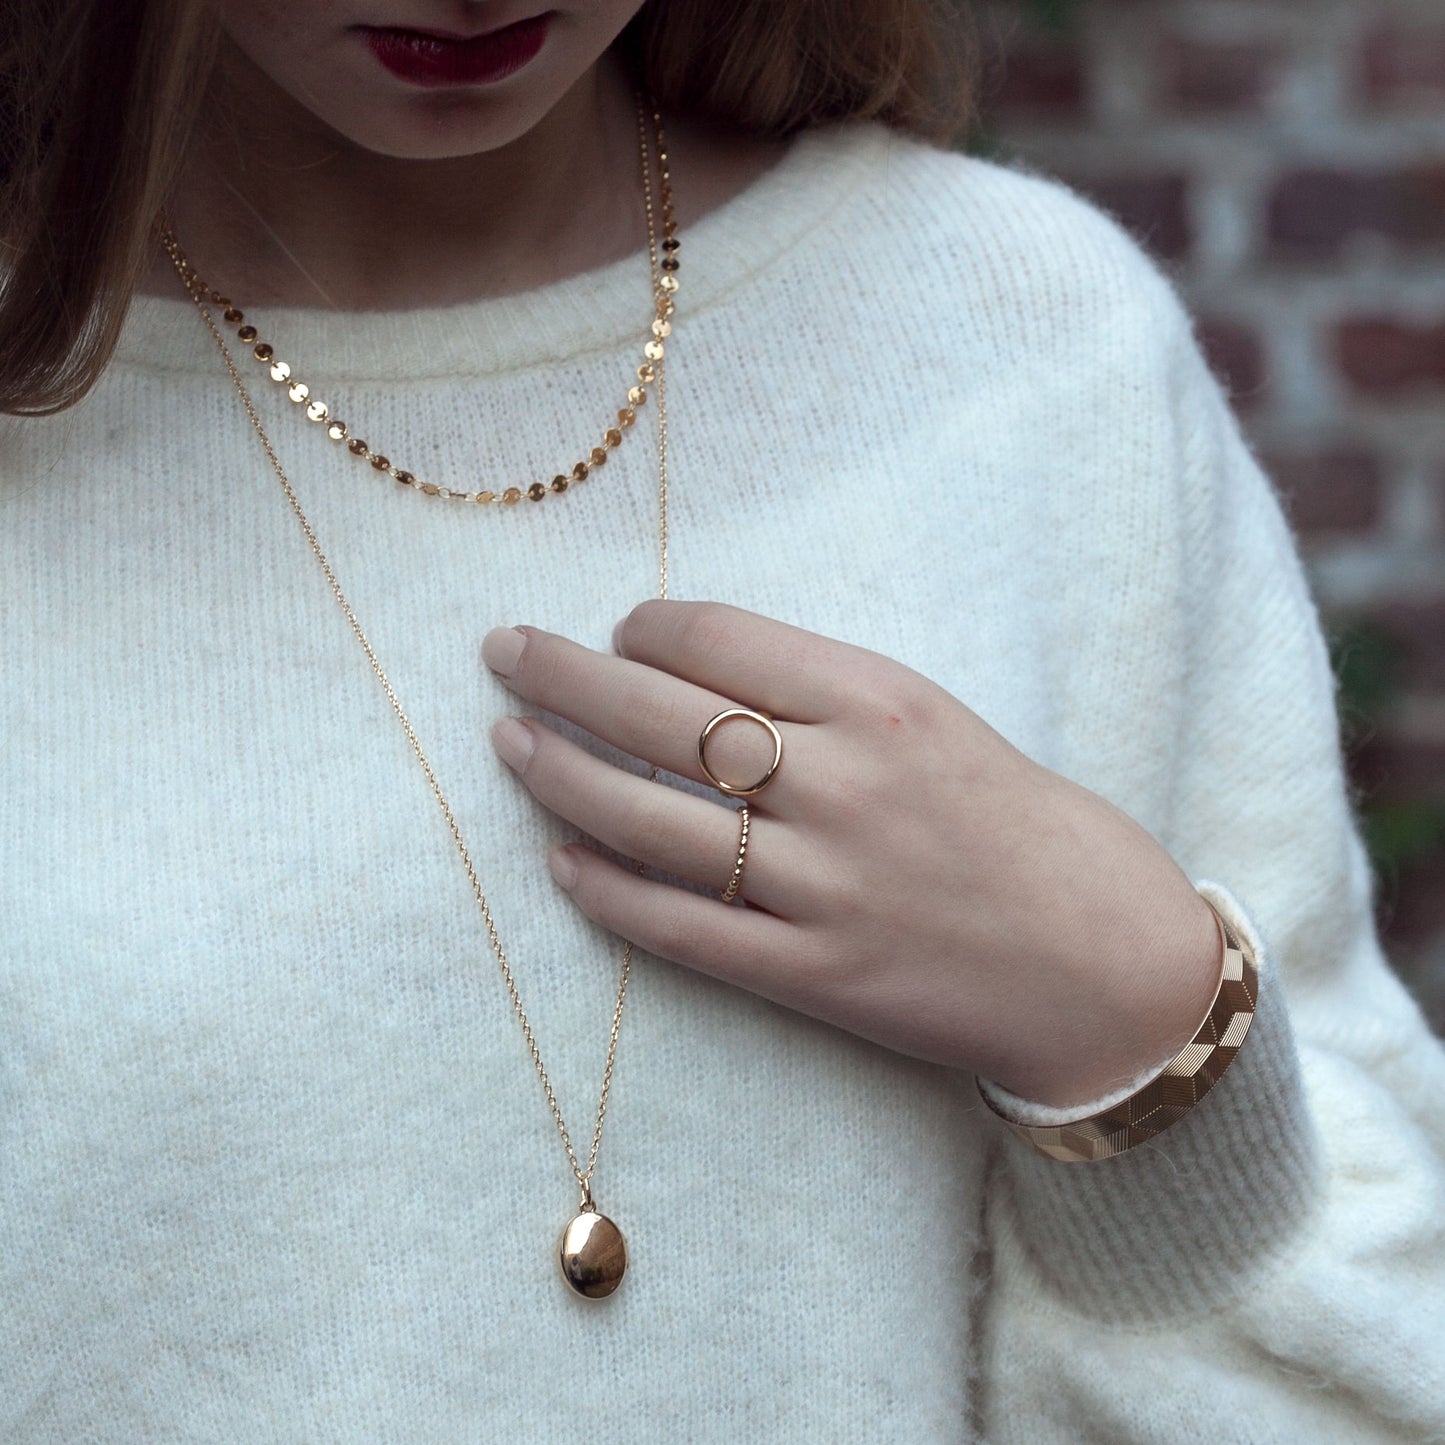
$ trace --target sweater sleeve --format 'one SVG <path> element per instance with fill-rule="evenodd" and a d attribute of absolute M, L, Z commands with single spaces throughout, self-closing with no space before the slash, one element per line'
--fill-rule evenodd
<path fill-rule="evenodd" d="M 1188 683 L 1180 701 L 1166 846 L 1189 877 L 1253 945 L 1260 968 L 1258 1012 L 1249 1038 L 1218 1086 L 1188 1116 L 1147 1144 L 1094 1165 L 1045 1161 L 999 1126 L 987 1193 L 992 1285 L 984 1342 L 986 1436 L 990 1441 L 1103 1440 L 1359 1441 L 1445 1438 L 1445 1054 L 1387 964 L 1372 919 L 1372 875 L 1347 790 L 1327 648 L 1296 547 L 1272 486 L 1255 463 L 1172 295 L 1161 364 L 1167 371 L 1177 499 L 1185 560 L 1177 596 L 1159 601 L 1188 611 Z"/>

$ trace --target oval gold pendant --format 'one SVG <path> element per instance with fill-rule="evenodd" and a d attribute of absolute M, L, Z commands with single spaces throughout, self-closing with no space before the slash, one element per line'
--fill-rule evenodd
<path fill-rule="evenodd" d="M 559 1250 L 559 1261 L 564 1278 L 573 1290 L 584 1297 L 596 1299 L 608 1296 L 619 1286 L 627 1267 L 626 1240 L 614 1222 L 591 1209 L 585 1209 L 569 1221 L 562 1234 Z"/>

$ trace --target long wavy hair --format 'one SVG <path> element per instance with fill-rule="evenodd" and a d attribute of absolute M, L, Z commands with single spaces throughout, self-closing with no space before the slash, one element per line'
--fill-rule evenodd
<path fill-rule="evenodd" d="M 153 220 L 180 172 L 219 46 L 219 27 L 200 0 L 0 0 L 0 413 L 40 415 L 62 411 L 89 392 L 108 363 L 153 242 Z M 617 41 L 635 72 L 667 111 L 714 117 L 763 135 L 780 136 L 826 121 L 870 118 L 944 145 L 959 138 L 971 118 L 974 68 L 959 0 L 648 0 Z"/>

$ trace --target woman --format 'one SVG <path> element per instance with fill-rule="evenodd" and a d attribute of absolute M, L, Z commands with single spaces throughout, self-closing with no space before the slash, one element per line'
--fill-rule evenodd
<path fill-rule="evenodd" d="M 135 4 L 19 8 L 7 106 L 9 276 L 3 318 L 5 642 L 1 1435 L 8 1440 L 962 1440 L 1388 1439 L 1441 1431 L 1442 1054 L 1382 959 L 1341 765 L 1327 655 L 1289 530 L 1205 368 L 1171 289 L 1112 224 L 1057 186 L 945 150 L 948 17 L 920 3 L 401 3 L 214 5 L 211 13 Z M 1061 1129 L 1138 1098 L 1129 1122 Z"/>

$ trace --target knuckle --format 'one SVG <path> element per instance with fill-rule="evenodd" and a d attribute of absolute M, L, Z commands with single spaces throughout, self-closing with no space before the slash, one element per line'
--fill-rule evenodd
<path fill-rule="evenodd" d="M 612 865 L 585 841 L 571 849 L 578 868 L 577 877 L 570 891 L 571 895 L 587 915 L 604 926 L 615 929 L 617 906 L 615 879 Z"/>
<path fill-rule="evenodd" d="M 652 633 L 664 605 L 660 599 L 648 599 L 634 606 L 623 619 L 617 630 L 618 651 L 625 656 L 630 654 L 634 649 L 641 648 Z"/>
<path fill-rule="evenodd" d="M 831 930 L 828 936 L 809 939 L 796 950 L 789 973 L 790 982 L 799 997 L 809 1000 L 814 1005 L 825 1005 L 844 996 L 855 986 L 864 966 L 859 950 L 838 938 Z"/>
<path fill-rule="evenodd" d="M 554 646 L 546 635 L 533 631 L 526 631 L 526 641 L 518 661 L 513 679 L 526 694 L 541 700 L 555 696 L 563 680 L 564 660 L 560 649 Z"/>
<path fill-rule="evenodd" d="M 534 796 L 551 808 L 570 789 L 573 781 L 566 744 L 551 729 L 537 719 L 529 719 L 527 725 L 533 740 L 532 752 L 516 772 Z"/>
<path fill-rule="evenodd" d="M 540 797 L 545 793 L 549 778 L 547 758 L 539 756 L 546 742 L 534 724 L 526 724 L 533 740 L 531 750 L 520 763 L 513 764 L 513 772 L 533 794 Z"/>
<path fill-rule="evenodd" d="M 702 723 L 695 712 L 672 686 L 659 687 L 653 676 L 627 676 L 617 678 L 613 686 L 615 690 L 609 700 L 609 710 L 614 716 L 627 720 L 641 737 L 671 741 L 681 737 L 695 736 Z"/>
<path fill-rule="evenodd" d="M 867 882 L 845 866 L 834 865 L 821 867 L 815 876 L 813 887 L 816 903 L 833 928 L 846 938 L 856 938 L 869 928 L 870 923 L 877 911 L 876 890 L 867 886 Z"/>
<path fill-rule="evenodd" d="M 673 828 L 666 810 L 658 799 L 642 793 L 620 807 L 619 816 L 621 835 L 630 851 L 639 859 L 654 863 L 671 852 Z M 661 791 L 653 787 L 652 792 Z"/>
<path fill-rule="evenodd" d="M 869 729 L 894 738 L 927 732 L 936 724 L 939 709 L 936 700 L 923 689 L 913 686 L 911 678 L 906 675 L 900 678 L 898 671 L 885 666 L 869 665 L 860 669 L 855 681 L 855 715 L 860 724 Z"/>
<path fill-rule="evenodd" d="M 839 870 L 824 878 L 821 891 L 827 905 L 829 915 L 836 924 L 843 926 L 848 936 L 853 936 L 855 927 L 866 924 L 871 916 L 876 913 L 876 903 L 870 904 L 868 900 L 869 891 L 858 878 Z"/>
<path fill-rule="evenodd" d="M 830 778 L 825 805 L 837 833 L 845 837 L 870 836 L 878 824 L 881 810 L 889 806 L 891 799 L 886 780 L 873 768 L 838 769 Z"/>
<path fill-rule="evenodd" d="M 687 962 L 694 954 L 696 943 L 695 933 L 688 925 L 680 910 L 674 907 L 662 907 L 648 925 L 646 948 L 659 956 L 675 962 Z"/>
<path fill-rule="evenodd" d="M 875 936 L 870 930 L 855 930 L 840 941 L 835 935 L 822 966 L 826 974 L 826 988 L 830 997 L 840 1004 L 848 1000 L 856 1000 L 876 991 L 881 975 L 879 952 L 873 941 Z"/>
<path fill-rule="evenodd" d="M 704 602 L 692 606 L 679 629 L 678 643 L 686 655 L 716 655 L 732 648 L 735 643 L 735 628 L 727 610 L 718 603 Z"/>

